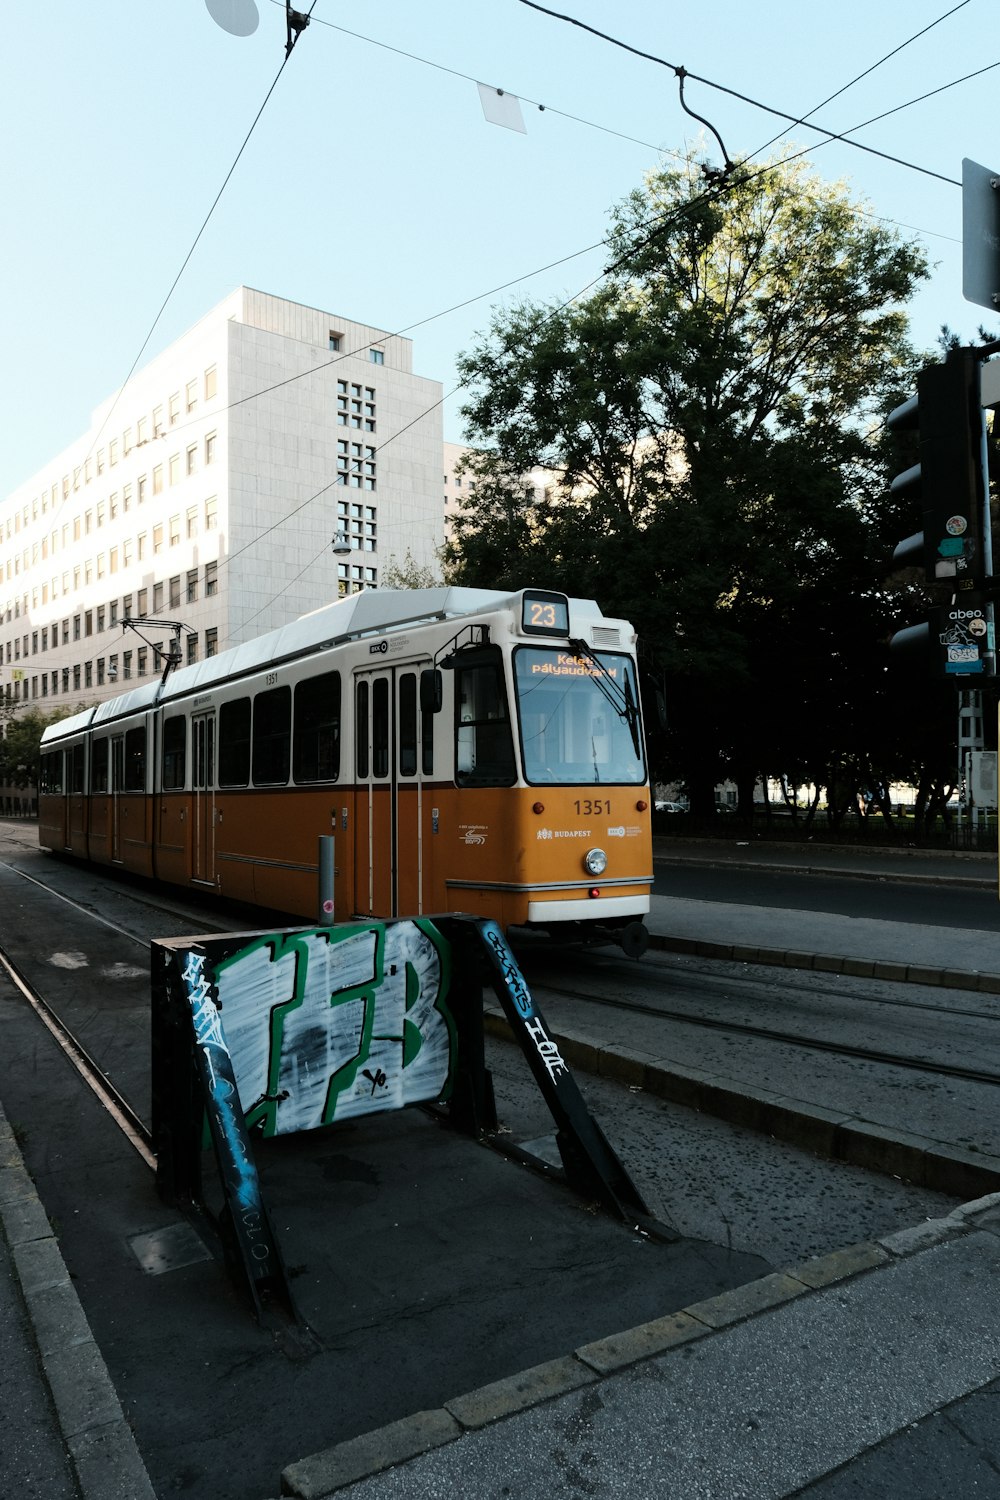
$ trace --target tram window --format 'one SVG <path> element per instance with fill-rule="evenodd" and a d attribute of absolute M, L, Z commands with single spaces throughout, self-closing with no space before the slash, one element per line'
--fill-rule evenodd
<path fill-rule="evenodd" d="M 184 788 L 186 773 L 186 718 L 182 715 L 176 715 L 165 720 L 163 727 L 163 765 L 162 784 L 164 790 Z"/>
<path fill-rule="evenodd" d="M 91 766 L 91 793 L 106 792 L 108 787 L 109 742 L 106 737 L 92 741 Z"/>
<path fill-rule="evenodd" d="M 143 726 L 126 731 L 125 739 L 124 790 L 129 791 L 145 791 L 146 731 Z"/>
<path fill-rule="evenodd" d="M 293 740 L 293 777 L 296 782 L 333 781 L 338 779 L 340 767 L 340 717 L 341 685 L 339 672 L 329 672 L 299 683 L 295 688 Z"/>
<path fill-rule="evenodd" d="M 55 794 L 63 792 L 63 751 L 47 752 L 41 758 L 41 769 L 40 790 L 44 793 Z"/>
<path fill-rule="evenodd" d="M 73 746 L 69 754 L 70 763 L 69 772 L 69 790 L 74 793 L 83 794 L 85 785 L 84 774 L 84 745 L 82 741 Z"/>
<path fill-rule="evenodd" d="M 434 729 L 435 719 L 433 713 L 424 711 L 421 718 L 421 765 L 423 776 L 432 776 L 434 769 Z"/>
<path fill-rule="evenodd" d="M 510 785 L 516 778 L 511 730 L 499 654 L 494 661 L 483 661 L 481 653 L 477 653 L 477 664 L 465 667 L 455 663 L 457 717 L 456 732 L 456 780 L 459 785 Z"/>
<path fill-rule="evenodd" d="M 252 745 L 252 779 L 256 785 L 277 785 L 287 783 L 290 768 L 291 708 L 291 690 L 289 686 L 283 686 L 256 695 L 254 699 Z"/>
<path fill-rule="evenodd" d="M 399 773 L 403 776 L 414 776 L 417 770 L 417 707 L 416 674 L 406 673 L 399 678 Z"/>
<path fill-rule="evenodd" d="M 387 678 L 377 678 L 373 684 L 372 701 L 372 772 L 374 777 L 379 778 L 387 777 L 389 773 L 389 683 Z"/>
<path fill-rule="evenodd" d="M 221 704 L 219 711 L 218 762 L 218 782 L 220 787 L 242 787 L 248 785 L 250 774 L 250 747 L 251 705 L 249 696 Z"/>
<path fill-rule="evenodd" d="M 367 681 L 359 681 L 356 688 L 356 775 L 362 779 L 367 779 L 369 774 L 369 727 L 368 723 L 369 707 L 369 687 Z"/>

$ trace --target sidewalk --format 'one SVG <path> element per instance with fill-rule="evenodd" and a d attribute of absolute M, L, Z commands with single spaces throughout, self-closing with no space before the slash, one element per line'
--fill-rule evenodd
<path fill-rule="evenodd" d="M 686 1308 L 664 1306 L 660 1317 L 498 1383 L 291 1464 L 282 1475 L 282 1493 L 313 1500 L 332 1493 L 358 1500 L 475 1495 L 477 1500 L 666 1497 L 676 1500 L 759 1500 L 803 1494 L 822 1500 L 867 1496 L 944 1500 L 945 1495 L 1000 1494 L 1000 1430 L 993 1417 L 1000 1388 L 1000 1201 L 999 1193 L 875 1242 L 853 1245 Z M 4 1315 L 0 1495 L 80 1496 L 85 1500 L 148 1500 L 154 1493 L 9 1126 L 0 1111 L 0 1224 L 10 1255 L 0 1239 L 0 1312 Z M 656 899 L 650 923 L 655 941 L 733 959 L 742 946 L 774 961 L 936 970 L 940 983 L 958 951 L 954 932 L 823 915 L 809 916 L 809 953 L 800 948 L 802 913 Z M 992 880 L 992 861 L 921 861 L 922 878 Z M 976 950 L 993 965 L 975 980 L 1000 972 L 997 934 L 975 934 Z M 729 847 L 702 851 L 709 858 L 765 858 Z"/>

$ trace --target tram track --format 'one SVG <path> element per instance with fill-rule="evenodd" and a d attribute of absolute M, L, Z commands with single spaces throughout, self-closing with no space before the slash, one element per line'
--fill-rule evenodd
<path fill-rule="evenodd" d="M 622 998 L 596 994 L 574 981 L 571 985 L 550 982 L 547 975 L 553 956 L 549 949 L 540 963 L 523 959 L 536 994 L 544 1001 L 546 994 L 587 1006 L 638 1016 L 668 1025 L 690 1027 L 786 1048 L 791 1048 L 992 1088 L 1000 1086 L 1000 1072 L 811 1034 L 805 1031 L 706 1014 L 639 995 Z M 147 1165 L 155 1168 L 148 1129 L 87 1048 L 7 954 L 0 950 L 0 965 Z M 205 911 L 158 899 L 155 893 L 111 883 L 105 888 L 137 909 L 136 922 L 115 921 L 82 897 L 79 890 L 61 888 L 5 860 L 0 866 L 44 894 L 66 904 L 82 919 L 95 922 L 149 952 L 150 938 L 143 934 L 151 913 L 161 913 L 166 927 L 183 930 L 217 931 L 238 930 L 244 913 L 230 926 L 211 919 Z M 663 991 L 666 981 L 681 979 L 686 990 L 696 992 L 717 1006 L 732 998 L 751 1003 L 756 996 L 774 998 L 774 982 L 765 987 L 757 975 L 719 974 L 717 964 L 701 973 L 692 965 L 649 960 L 638 968 L 613 956 L 587 951 L 588 967 L 629 986 Z M 807 1001 L 813 1007 L 825 1001 L 866 1011 L 874 1007 L 907 1013 L 914 1012 L 978 1023 L 1000 1021 L 1000 1012 L 879 994 L 867 983 L 862 994 L 855 985 L 796 983 L 791 973 L 782 974 L 781 998 Z M 829 1024 L 845 1025 L 845 1016 L 827 1017 Z"/>
<path fill-rule="evenodd" d="M 699 1016 L 691 1012 L 647 1005 L 633 1001 L 617 1000 L 545 984 L 544 989 L 550 993 L 587 1004 L 728 1033 L 746 1036 L 862 1061 L 932 1073 L 958 1080 L 1000 1087 L 1000 1073 L 954 1066 L 931 1059 L 914 1057 L 807 1036 L 797 1032 L 779 1030 L 713 1017 Z"/>
<path fill-rule="evenodd" d="M 152 1149 L 152 1135 L 137 1113 L 77 1037 L 62 1020 L 53 1008 L 19 971 L 8 955 L 0 948 L 0 968 L 52 1037 L 77 1074 L 88 1087 L 148 1168 L 156 1171 L 156 1158 Z"/>

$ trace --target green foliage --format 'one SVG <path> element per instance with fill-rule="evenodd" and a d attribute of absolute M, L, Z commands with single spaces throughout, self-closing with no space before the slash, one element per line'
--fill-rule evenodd
<path fill-rule="evenodd" d="M 402 564 L 397 563 L 394 553 L 390 556 L 388 561 L 380 570 L 380 585 L 385 588 L 396 589 L 421 589 L 441 586 L 441 580 L 432 568 L 417 565 L 408 547 Z"/>
<path fill-rule="evenodd" d="M 42 734 L 47 726 L 65 716 L 68 711 L 55 713 L 47 716 L 32 708 L 20 716 L 7 718 L 0 744 L 0 784 L 22 789 L 38 785 L 39 747 Z"/>
<path fill-rule="evenodd" d="M 825 784 L 869 743 L 874 730 L 900 741 L 887 701 L 885 654 L 895 604 L 879 583 L 879 566 L 901 534 L 885 501 L 884 414 L 906 392 L 917 367 L 901 306 L 927 271 L 923 252 L 859 211 L 842 188 L 821 182 L 802 163 L 741 170 L 718 190 L 704 190 L 696 165 L 655 174 L 612 213 L 610 270 L 597 293 L 557 307 L 521 306 L 499 316 L 459 364 L 469 392 L 464 411 L 476 485 L 456 523 L 445 561 L 454 582 L 500 586 L 544 585 L 599 599 L 606 611 L 634 621 L 655 674 L 666 681 L 672 729 L 653 745 L 656 771 L 687 782 L 696 808 L 709 801 L 712 783 L 727 773 L 746 786 L 758 775 L 789 773 Z M 904 759 L 903 746 L 886 742 L 883 758 Z"/>

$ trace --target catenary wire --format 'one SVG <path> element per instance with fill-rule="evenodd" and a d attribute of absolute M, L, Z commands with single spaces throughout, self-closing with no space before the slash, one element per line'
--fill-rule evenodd
<path fill-rule="evenodd" d="M 796 124 L 808 121 L 809 117 L 845 93 L 916 41 L 969 4 L 971 0 L 959 0 L 959 3 L 898 45 L 809 110 Z M 776 136 L 772 137 L 751 155 L 758 156 L 777 142 L 785 132 L 779 132 Z"/>
<path fill-rule="evenodd" d="M 119 390 L 101 428 L 95 437 L 91 446 L 91 451 L 105 428 L 114 409 L 121 397 L 129 380 L 137 365 L 142 353 L 147 345 L 167 303 L 193 253 L 202 234 L 229 181 L 248 142 L 259 120 L 268 101 L 273 93 L 284 67 L 288 60 L 289 52 L 283 61 L 263 103 L 260 108 L 228 173 L 214 200 L 209 212 L 197 234 L 193 243 L 158 313 L 131 368 L 125 382 Z M 609 240 L 605 239 L 583 249 L 561 258 L 544 266 L 492 289 L 456 304 L 436 314 L 432 314 L 425 318 L 409 325 L 400 330 L 394 335 L 383 336 L 382 338 L 370 340 L 369 344 L 373 345 L 384 343 L 387 337 L 400 336 L 415 329 L 468 305 L 474 302 L 496 294 L 533 277 L 557 266 L 568 262 L 603 246 L 607 244 Z M 606 275 L 617 269 L 628 259 L 659 233 L 663 232 L 670 222 L 681 213 L 689 211 L 699 200 L 695 199 L 690 201 L 665 220 L 663 224 L 656 226 L 646 239 L 635 244 L 610 267 L 606 268 L 599 277 L 592 281 L 561 305 L 565 306 L 582 295 Z M 284 523 L 296 515 L 332 488 L 337 487 L 337 476 L 331 482 L 312 495 L 293 511 L 255 538 L 243 548 L 220 561 L 220 566 L 227 566 L 231 562 Z M 264 388 L 260 391 L 253 393 L 249 396 L 241 398 L 237 402 L 231 403 L 227 410 L 263 395 L 282 386 L 315 373 L 326 370 L 345 359 L 350 358 L 362 350 L 347 351 L 334 360 L 328 361 L 321 365 L 315 366 L 311 369 L 290 377 L 269 387 Z M 462 388 L 462 381 L 456 387 L 423 411 L 404 427 L 379 444 L 375 445 L 376 452 L 380 451 L 397 437 L 435 410 L 453 395 Z M 897 106 L 893 109 L 885 112 L 862 124 L 852 127 L 853 130 L 860 129 L 878 119 L 882 119 L 900 110 L 940 92 L 972 77 L 979 76 L 980 73 L 988 71 L 999 64 L 992 64 L 976 73 L 968 75 L 964 78 L 935 90 L 905 104 Z M 866 76 L 883 62 L 921 35 L 943 20 L 969 1 L 963 0 L 961 4 L 955 7 L 937 20 L 912 37 L 874 64 L 862 74 L 858 75 L 859 78 Z M 445 72 L 451 73 L 464 79 L 471 79 L 471 75 L 462 74 L 457 71 L 418 57 L 413 54 L 402 52 L 402 49 L 390 48 L 388 50 L 399 52 L 410 59 L 439 69 Z M 349 32 L 347 34 L 354 36 L 363 41 L 370 42 L 374 45 L 379 46 L 387 45 L 374 41 L 370 38 L 364 37 L 357 33 Z M 657 58 L 650 54 L 641 53 L 641 55 L 668 67 L 674 67 L 663 59 Z M 556 13 L 547 11 L 544 7 L 532 4 L 532 0 L 523 0 L 524 3 L 530 4 L 532 8 L 544 11 L 548 14 L 556 15 Z M 810 127 L 819 129 L 830 139 L 843 139 L 839 136 L 836 136 L 820 127 Z M 303 572 L 308 571 L 325 552 L 325 546 L 323 551 L 315 557 Z M 183 424 L 178 428 L 172 430 L 178 434 L 186 428 L 196 424 L 192 422 Z M 301 573 L 280 591 L 283 593 L 297 581 L 303 575 Z M 828 98 L 834 98 L 852 85 L 848 84 Z M 346 28 L 337 27 L 332 23 L 320 22 L 329 26 L 333 29 L 346 31 Z M 625 43 L 615 43 L 631 51 L 636 51 Z M 805 121 L 795 119 L 791 116 L 785 116 L 795 123 L 805 123 Z M 62 500 L 59 507 L 55 514 L 57 517 L 66 501 Z M 573 23 L 579 24 L 588 30 L 595 30 L 582 23 Z M 773 170 L 773 165 L 761 169 L 762 171 Z M 203 422 L 205 418 L 195 419 L 196 422 Z M 659 151 L 664 149 L 660 147 L 650 147 Z M 799 156 L 807 153 L 803 151 L 795 154 Z M 604 38 L 604 33 L 594 33 Z M 613 38 L 608 37 L 605 39 L 615 42 Z M 592 122 L 579 121 L 585 124 L 592 124 Z M 678 153 L 669 152 L 665 154 L 677 155 Z M 571 119 L 578 119 L 573 116 L 565 116 Z M 650 143 L 636 142 L 647 146 Z M 696 79 L 702 82 L 709 82 L 708 80 Z M 636 140 L 632 136 L 625 139 Z M 720 85 L 709 85 L 715 87 L 723 87 Z M 768 106 L 758 105 L 763 109 Z M 848 144 L 858 144 L 860 143 L 848 142 Z M 561 17 L 561 19 L 573 19 L 571 18 Z M 697 78 L 693 73 L 690 77 Z M 95 656 L 91 661 L 98 660 Z M 819 108 L 823 105 L 818 105 L 814 108 Z M 553 113 L 563 113 L 558 110 Z M 597 126 L 598 130 L 605 128 Z M 752 103 L 757 103 L 757 101 L 748 101 Z M 280 594 L 274 598 L 281 598 Z M 820 146 L 826 142 L 820 142 Z M 761 147 L 761 151 L 767 147 Z M 794 156 L 788 159 L 794 160 Z M 257 617 L 252 615 L 251 619 Z M 913 165 L 905 163 L 903 165 Z M 315 6 L 315 0 L 312 1 Z M 854 79 L 852 83 L 858 80 Z M 829 102 L 829 99 L 823 102 Z M 917 230 L 918 233 L 923 231 Z M 781 112 L 771 111 L 775 113 Z M 369 347 L 366 345 L 361 347 Z"/>
<path fill-rule="evenodd" d="M 834 132 L 819 124 L 806 121 L 727 86 L 678 66 L 659 56 L 634 47 L 573 17 L 550 9 L 533 0 L 517 1 L 541 13 L 576 26 L 626 51 L 671 70 L 680 80 L 689 79 L 794 124 L 802 124 L 828 138 L 955 186 L 962 186 L 959 181 L 907 160 L 851 139 L 849 132 Z M 939 88 L 851 128 L 856 130 L 909 106 L 974 78 L 1000 65 L 1000 60 Z"/>
<path fill-rule="evenodd" d="M 121 399 L 157 326 L 213 215 L 280 80 L 294 49 L 294 41 L 286 52 L 275 76 L 207 212 L 155 316 L 122 384 L 118 389 L 101 425 L 94 437 L 84 461 L 92 454 Z M 60 513 L 65 500 L 61 499 L 55 515 Z M 312 0 L 309 16 L 317 1 Z"/>

